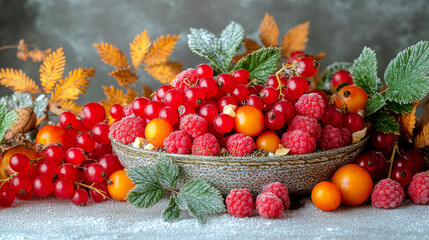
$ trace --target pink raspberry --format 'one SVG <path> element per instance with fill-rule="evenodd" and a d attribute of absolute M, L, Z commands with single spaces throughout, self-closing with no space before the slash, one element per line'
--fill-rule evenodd
<path fill-rule="evenodd" d="M 429 202 L 429 177 L 427 173 L 428 172 L 422 172 L 414 175 L 411 181 L 408 189 L 408 193 L 410 197 L 411 200 L 416 204 L 423 205 L 427 205 Z"/>
<path fill-rule="evenodd" d="M 305 116 L 299 115 L 297 115 L 289 122 L 287 131 L 300 130 L 301 130 L 309 134 L 317 140 L 321 138 L 322 128 L 317 119 Z"/>
<path fill-rule="evenodd" d="M 192 146 L 192 154 L 197 155 L 204 155 L 215 156 L 218 154 L 220 150 L 220 146 L 216 138 L 213 134 L 210 133 L 206 133 L 194 139 Z"/>
<path fill-rule="evenodd" d="M 305 94 L 301 96 L 295 104 L 295 108 L 297 113 L 300 115 L 306 116 L 314 118 L 318 120 L 320 120 L 324 112 L 326 106 L 325 101 L 324 101 L 322 96 L 316 93 L 308 93 L 310 94 Z"/>
<path fill-rule="evenodd" d="M 112 124 L 109 129 L 110 135 L 117 140 L 124 144 L 127 144 L 133 142 L 136 138 L 137 137 L 145 137 L 145 122 L 140 119 L 140 118 L 132 116 L 127 117 L 123 118 L 122 119 Z"/>
<path fill-rule="evenodd" d="M 170 85 L 179 90 L 182 91 L 186 90 L 187 88 L 196 84 L 198 80 L 197 76 L 194 69 L 190 68 L 188 69 L 183 71 L 176 76 L 176 78 L 171 81 Z"/>
<path fill-rule="evenodd" d="M 284 133 L 281 140 L 284 147 L 290 149 L 290 153 L 293 154 L 301 154 L 312 153 L 316 148 L 316 142 L 314 138 L 310 135 L 301 130 L 295 130 L 293 131 L 288 131 Z"/>
<path fill-rule="evenodd" d="M 208 128 L 208 125 L 206 120 L 202 117 L 196 114 L 190 114 L 183 116 L 180 120 L 180 130 L 184 131 L 186 133 L 193 138 L 196 138 L 206 133 Z"/>
<path fill-rule="evenodd" d="M 220 137 L 219 143 L 221 147 L 227 148 L 227 144 L 229 137 L 230 136 L 225 136 L 221 138 Z"/>
<path fill-rule="evenodd" d="M 191 152 L 192 140 L 185 132 L 178 130 L 180 131 L 175 131 L 170 133 L 168 137 L 164 139 L 164 147 L 167 152 L 171 153 L 186 154 L 190 154 Z"/>
<path fill-rule="evenodd" d="M 129 116 L 133 114 L 134 116 L 131 105 L 126 105 L 128 106 L 124 106 L 123 109 L 123 110 L 125 114 L 125 116 Z"/>
<path fill-rule="evenodd" d="M 344 143 L 343 146 L 347 146 L 351 144 L 352 142 L 352 136 L 349 130 L 345 128 L 341 128 L 340 130 L 342 137 Z"/>
<path fill-rule="evenodd" d="M 264 217 L 265 218 L 279 218 L 282 214 L 284 209 L 283 204 L 281 199 L 279 198 L 274 194 L 270 192 L 266 192 L 268 193 L 261 193 L 261 194 L 257 196 L 256 203 L 256 209 L 260 216 Z"/>
<path fill-rule="evenodd" d="M 288 189 L 286 186 L 279 182 L 274 182 L 269 184 L 264 187 L 262 193 L 270 192 L 274 194 L 279 198 L 282 200 L 283 206 L 285 210 L 289 208 L 290 204 L 289 194 L 288 193 Z"/>
<path fill-rule="evenodd" d="M 393 180 L 389 179 L 383 179 L 375 186 L 371 198 L 371 202 L 374 207 L 387 209 L 391 208 L 395 208 L 399 206 L 403 201 L 405 196 L 405 192 L 399 183 Z"/>
<path fill-rule="evenodd" d="M 319 144 L 320 142 L 320 147 L 324 150 L 328 150 L 341 147 L 344 146 L 344 141 L 342 137 L 341 131 L 337 128 L 336 128 L 331 125 L 328 125 L 324 127 L 322 131 L 322 135 Z"/>
<path fill-rule="evenodd" d="M 242 218 L 251 216 L 254 212 L 255 206 L 254 202 L 253 197 L 248 189 L 232 189 L 226 198 L 226 204 L 228 212 L 232 215 L 238 217 Z"/>
<path fill-rule="evenodd" d="M 256 147 L 256 145 L 252 138 L 243 134 L 239 133 L 237 133 L 230 136 L 227 142 L 227 149 L 229 153 L 235 156 L 244 156 L 245 154 L 253 152 Z"/>

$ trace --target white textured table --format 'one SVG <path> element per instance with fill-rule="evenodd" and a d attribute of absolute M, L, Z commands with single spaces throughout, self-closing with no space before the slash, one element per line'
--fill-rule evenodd
<path fill-rule="evenodd" d="M 205 225 L 199 225 L 196 220 L 185 214 L 177 221 L 172 223 L 164 223 L 160 216 L 167 203 L 165 199 L 150 209 L 136 209 L 127 203 L 111 200 L 83 207 L 74 206 L 69 200 L 63 200 L 52 198 L 36 198 L 28 201 L 16 201 L 11 208 L 0 208 L 0 239 L 155 239 L 225 239 L 229 238 L 240 239 L 314 239 L 336 238 L 343 239 L 429 239 L 429 206 L 415 206 L 408 200 L 400 208 L 391 210 L 383 210 L 374 208 L 368 205 L 356 207 L 348 207 L 342 206 L 334 212 L 323 212 L 317 209 L 311 202 L 309 198 L 304 198 L 299 201 L 298 209 L 286 211 L 280 219 L 273 220 L 260 217 L 256 214 L 252 218 L 239 219 L 226 214 L 209 215 Z"/>

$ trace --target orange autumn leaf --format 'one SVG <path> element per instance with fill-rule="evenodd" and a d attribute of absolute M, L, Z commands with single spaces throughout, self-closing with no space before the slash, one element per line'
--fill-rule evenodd
<path fill-rule="evenodd" d="M 262 21 L 259 28 L 260 38 L 262 43 L 267 47 L 274 47 L 278 45 L 279 30 L 274 18 L 267 13 L 266 12 L 264 18 Z"/>
<path fill-rule="evenodd" d="M 261 46 L 255 41 L 251 39 L 245 38 L 243 44 L 246 49 L 246 52 L 243 54 L 237 55 L 233 57 L 233 61 L 236 62 L 237 62 L 248 55 L 261 48 Z"/>
<path fill-rule="evenodd" d="M 61 47 L 44 59 L 39 71 L 40 73 L 40 78 L 41 84 L 45 93 L 50 93 L 55 85 L 62 77 L 64 71 L 65 63 L 65 58 L 64 53 L 62 47 Z"/>
<path fill-rule="evenodd" d="M 129 63 L 125 55 L 124 54 L 120 49 L 115 46 L 108 43 L 101 43 L 99 44 L 94 44 L 94 46 L 97 50 L 100 57 L 103 62 L 112 66 L 118 69 L 129 68 Z"/>
<path fill-rule="evenodd" d="M 122 89 L 118 89 L 111 85 L 112 86 L 106 87 L 107 86 L 102 86 L 105 95 L 108 101 L 112 102 L 112 106 L 114 104 L 122 104 L 124 100 L 124 94 Z"/>
<path fill-rule="evenodd" d="M 417 118 L 416 123 L 416 127 L 418 130 L 422 129 L 425 124 L 429 123 L 429 112 L 425 112 L 425 113 Z"/>
<path fill-rule="evenodd" d="M 283 37 L 282 41 L 282 45 L 283 57 L 288 57 L 293 52 L 297 51 L 301 51 L 305 49 L 308 38 L 309 26 L 310 22 L 308 20 L 307 22 L 300 24 L 293 28 L 288 31 Z"/>
<path fill-rule="evenodd" d="M 79 115 L 82 109 L 82 106 L 75 103 L 75 102 L 71 100 L 67 100 L 65 101 L 61 101 L 57 103 L 60 106 L 65 109 L 69 111 L 72 111 L 74 114 Z"/>
<path fill-rule="evenodd" d="M 180 37 L 180 35 L 172 35 L 174 36 L 166 35 L 168 36 L 163 36 L 159 37 L 156 41 L 152 43 L 152 45 L 149 50 L 149 51 L 144 59 L 144 63 L 148 65 L 155 65 L 166 62 L 167 60 L 170 56 L 174 49 L 175 45 Z"/>
<path fill-rule="evenodd" d="M 132 103 L 137 97 L 139 97 L 140 94 L 134 91 L 133 88 L 128 88 L 123 100 L 123 105 L 127 105 Z"/>
<path fill-rule="evenodd" d="M 145 66 L 145 70 L 153 77 L 162 83 L 168 83 L 171 78 L 175 76 L 182 71 L 182 64 L 179 62 L 169 62 L 171 61 L 160 64 L 152 65 L 147 65 Z"/>
<path fill-rule="evenodd" d="M 95 68 L 85 69 L 79 68 L 72 71 L 70 71 L 68 76 L 64 79 L 60 80 L 60 82 L 55 86 L 51 96 L 51 101 L 55 102 L 59 102 L 69 100 L 76 100 L 81 93 L 85 93 L 86 89 L 89 85 L 89 79 L 93 77 L 95 73 Z"/>
<path fill-rule="evenodd" d="M 427 146 L 429 146 L 429 123 L 428 123 L 424 125 L 421 132 L 416 136 L 414 140 L 414 144 L 415 148 L 423 148 Z"/>
<path fill-rule="evenodd" d="M 153 90 L 147 85 L 143 85 L 142 88 L 142 96 L 147 97 L 145 98 L 151 99 L 152 93 L 153 95 Z"/>
<path fill-rule="evenodd" d="M 314 59 L 314 60 L 319 61 L 323 59 L 326 55 L 326 52 L 323 52 L 317 55 L 313 55 L 311 54 L 308 56 Z"/>
<path fill-rule="evenodd" d="M 116 79 L 120 86 L 124 87 L 128 87 L 129 84 L 135 83 L 138 81 L 137 77 L 134 72 L 133 72 L 129 69 L 119 69 L 112 72 L 108 74 L 112 76 Z"/>
<path fill-rule="evenodd" d="M 11 89 L 12 90 L 19 93 L 26 92 L 33 94 L 43 93 L 42 92 L 38 85 L 21 70 L 19 70 L 8 68 L 1 68 L 0 71 L 0 84 Z"/>
<path fill-rule="evenodd" d="M 417 102 L 413 104 L 413 109 L 411 112 L 404 115 L 401 115 L 399 118 L 400 125 L 401 127 L 400 131 L 402 135 L 409 139 L 409 138 L 413 137 L 413 131 L 415 126 L 416 120 L 415 114 L 420 101 Z"/>
<path fill-rule="evenodd" d="M 142 64 L 145 57 L 148 52 L 151 45 L 150 39 L 148 35 L 146 30 L 143 31 L 143 32 L 135 37 L 132 43 L 130 43 L 130 54 L 133 65 L 136 69 Z"/>

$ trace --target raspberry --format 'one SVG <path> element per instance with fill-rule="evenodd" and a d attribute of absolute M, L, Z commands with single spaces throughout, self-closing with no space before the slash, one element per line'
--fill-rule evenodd
<path fill-rule="evenodd" d="M 134 141 L 136 137 L 145 137 L 145 122 L 143 122 L 140 118 L 132 116 L 131 116 L 121 119 L 121 120 L 114 123 L 110 126 L 109 130 L 112 137 L 124 144 L 126 144 L 130 143 Z"/>
<path fill-rule="evenodd" d="M 336 128 L 331 125 L 328 125 L 324 127 L 322 131 L 322 135 L 319 143 L 322 149 L 324 150 L 328 150 L 341 147 L 344 146 L 344 141 L 342 137 L 341 131 L 337 128 Z"/>
<path fill-rule="evenodd" d="M 427 205 L 429 202 L 429 176 L 426 172 L 422 172 L 414 175 L 411 181 L 408 189 L 408 193 L 410 197 L 411 200 L 416 204 L 423 205 Z"/>
<path fill-rule="evenodd" d="M 314 138 L 310 135 L 301 130 L 295 130 L 293 131 L 289 131 L 284 133 L 281 140 L 284 147 L 290 149 L 290 153 L 293 154 L 304 154 L 313 152 L 316 148 L 316 142 Z"/>
<path fill-rule="evenodd" d="M 219 143 L 221 147 L 227 148 L 227 143 L 230 136 L 225 136 L 221 138 L 220 137 Z"/>
<path fill-rule="evenodd" d="M 405 192 L 399 183 L 393 180 L 387 178 L 380 181 L 374 188 L 371 198 L 371 202 L 374 207 L 387 209 L 391 208 L 395 208 L 399 206 L 403 201 L 405 196 Z"/>
<path fill-rule="evenodd" d="M 170 85 L 182 92 L 187 89 L 187 88 L 196 84 L 198 80 L 194 69 L 190 68 L 188 69 L 183 71 L 176 76 L 176 78 L 171 81 Z"/>
<path fill-rule="evenodd" d="M 350 131 L 345 128 L 341 128 L 340 131 L 342 136 L 343 142 L 344 140 L 343 146 L 347 146 L 351 144 L 352 142 L 352 137 Z"/>
<path fill-rule="evenodd" d="M 256 209 L 260 216 L 264 217 L 265 218 L 279 218 L 282 214 L 284 209 L 283 205 L 282 200 L 275 195 L 275 194 L 268 192 L 266 193 L 261 193 L 261 194 L 257 196 L 256 203 Z"/>
<path fill-rule="evenodd" d="M 317 140 L 321 138 L 322 128 L 317 119 L 305 116 L 299 115 L 297 115 L 290 121 L 288 127 L 287 131 L 300 130 L 301 130 L 309 134 Z"/>
<path fill-rule="evenodd" d="M 208 126 L 207 122 L 204 118 L 199 116 L 196 114 L 190 114 L 183 116 L 180 120 L 180 130 L 184 131 L 186 133 L 193 138 L 196 138 L 206 133 L 208 128 Z"/>
<path fill-rule="evenodd" d="M 227 149 L 229 153 L 235 156 L 244 156 L 245 154 L 253 152 L 256 147 L 256 145 L 252 138 L 243 134 L 239 133 L 237 133 L 232 135 L 228 138 L 227 145 Z"/>
<path fill-rule="evenodd" d="M 134 115 L 132 109 L 131 105 L 128 105 L 123 107 L 123 112 L 124 110 L 125 116 L 127 116 Z"/>
<path fill-rule="evenodd" d="M 185 132 L 178 130 L 180 131 L 175 131 L 170 133 L 167 138 L 164 139 L 164 147 L 167 152 L 171 153 L 186 154 L 190 154 L 191 152 L 192 140 Z"/>
<path fill-rule="evenodd" d="M 197 155 L 204 155 L 215 156 L 219 153 L 220 149 L 220 146 L 216 138 L 213 134 L 209 133 L 200 136 L 194 139 L 192 146 L 192 154 Z"/>
<path fill-rule="evenodd" d="M 255 204 L 254 203 L 253 197 L 248 189 L 232 189 L 226 198 L 226 204 L 228 212 L 232 215 L 238 217 L 242 218 L 250 216 L 254 213 Z"/>
<path fill-rule="evenodd" d="M 262 193 L 265 193 L 270 192 L 276 195 L 281 201 L 282 199 L 283 206 L 285 210 L 289 208 L 290 204 L 289 196 L 288 193 L 288 189 L 286 186 L 279 182 L 275 182 L 269 184 L 264 187 Z"/>
<path fill-rule="evenodd" d="M 310 94 L 305 94 L 301 96 L 295 104 L 295 108 L 297 113 L 301 115 L 310 117 L 315 118 L 318 120 L 320 120 L 324 112 L 326 105 L 324 101 L 322 96 L 316 93 L 308 93 Z"/>

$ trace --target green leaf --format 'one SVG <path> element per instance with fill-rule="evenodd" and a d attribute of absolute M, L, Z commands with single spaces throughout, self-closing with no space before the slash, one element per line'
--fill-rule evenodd
<path fill-rule="evenodd" d="M 386 99 L 395 102 L 402 104 L 408 104 L 424 98 L 429 93 L 429 41 L 422 41 L 412 46 L 407 48 L 399 53 L 389 64 L 385 72 L 384 76 L 386 84 L 391 88 L 384 94 Z"/>
<path fill-rule="evenodd" d="M 170 158 L 165 157 L 165 155 L 161 155 L 157 162 L 156 167 L 156 169 L 159 175 L 161 184 L 163 184 L 167 186 L 172 189 L 176 187 L 177 182 L 179 178 L 179 169 L 178 165 L 174 164 L 171 158 Z"/>
<path fill-rule="evenodd" d="M 188 182 L 183 186 L 179 193 L 177 197 L 177 203 L 179 207 L 183 210 L 188 209 L 191 215 L 197 218 L 201 224 L 204 220 L 205 214 L 210 213 L 214 213 L 226 211 L 223 200 L 218 190 L 210 185 L 206 180 L 200 179 L 196 179 Z"/>
<path fill-rule="evenodd" d="M 205 29 L 197 29 L 191 28 L 190 30 L 191 32 L 188 36 L 188 45 L 192 52 L 196 54 L 206 58 L 212 62 L 212 64 L 217 72 L 228 72 L 232 59 L 240 45 L 244 39 L 244 28 L 240 25 L 232 21 L 222 32 L 220 38 L 218 38 L 211 32 Z"/>
<path fill-rule="evenodd" d="M 413 110 L 413 104 L 400 104 L 395 102 L 389 101 L 387 101 L 385 106 L 383 107 L 386 109 L 396 113 L 399 114 L 403 115 L 409 113 Z"/>
<path fill-rule="evenodd" d="M 368 47 L 364 47 L 364 48 L 360 56 L 355 60 L 351 69 L 351 73 L 353 77 L 353 81 L 355 85 L 359 86 L 371 95 L 375 93 L 379 90 L 381 86 L 381 82 L 377 75 L 377 62 L 376 55 L 375 51 Z"/>
<path fill-rule="evenodd" d="M 332 64 L 328 65 L 322 75 L 320 80 L 318 81 L 317 88 L 326 90 L 330 89 L 331 84 L 332 82 L 332 78 L 335 72 L 336 72 L 339 70 L 343 70 L 350 71 L 352 64 L 348 62 L 336 62 Z"/>
<path fill-rule="evenodd" d="M 269 76 L 274 73 L 278 66 L 280 60 L 281 54 L 281 48 L 269 48 L 262 48 L 255 51 L 239 61 L 235 66 L 234 70 L 241 69 L 245 69 L 249 71 L 251 79 L 256 79 L 262 83 L 265 83 Z"/>
<path fill-rule="evenodd" d="M 130 191 L 127 196 L 127 200 L 133 205 L 140 208 L 146 208 L 151 206 L 155 204 L 160 200 L 165 197 L 166 190 L 164 189 L 159 181 L 159 177 L 155 167 L 153 166 L 136 166 L 138 167 L 129 168 L 127 171 L 127 175 L 135 185 L 135 188 Z"/>
<path fill-rule="evenodd" d="M 386 105 L 386 103 L 383 97 L 380 93 L 376 93 L 370 97 L 366 103 L 365 109 L 365 113 L 366 115 L 370 115 L 374 113 Z"/>
<path fill-rule="evenodd" d="M 11 127 L 13 126 L 18 119 L 18 115 L 16 111 L 12 110 L 12 111 L 7 112 L 1 120 L 0 129 L 0 143 L 2 143 L 4 136 L 5 132 Z M 5 108 L 3 105 L 1 108 Z M 3 114 L 3 111 L 1 111 L 2 113 L 0 114 Z"/>
<path fill-rule="evenodd" d="M 171 222 L 176 219 L 179 218 L 180 214 L 180 210 L 177 204 L 176 199 L 173 195 L 170 199 L 170 200 L 169 204 L 165 210 L 162 215 L 164 221 L 169 222 Z"/>
<path fill-rule="evenodd" d="M 369 122 L 370 122 L 372 127 L 376 129 L 378 131 L 385 133 L 395 133 L 399 131 L 399 123 L 397 122 L 396 121 L 394 117 L 388 113 L 383 111 L 379 111 L 369 116 L 368 117 Z"/>
<path fill-rule="evenodd" d="M 29 93 L 15 93 L 13 94 L 8 96 L 4 96 L 0 98 L 0 104 L 4 104 L 7 108 L 9 110 L 13 110 L 28 106 L 32 108 L 35 113 L 37 118 L 44 116 L 46 108 L 48 104 L 48 99 L 45 94 L 40 94 L 34 101 L 32 97 Z"/>

